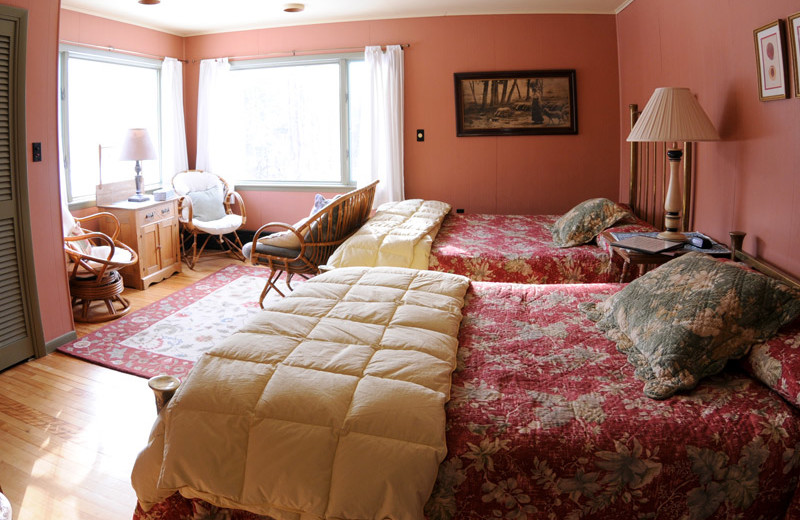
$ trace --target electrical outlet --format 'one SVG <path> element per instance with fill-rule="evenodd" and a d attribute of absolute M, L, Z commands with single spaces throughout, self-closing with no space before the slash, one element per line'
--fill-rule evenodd
<path fill-rule="evenodd" d="M 32 162 L 42 162 L 42 147 L 40 142 L 33 142 L 32 145 Z"/>
<path fill-rule="evenodd" d="M 462 214 L 466 211 L 462 208 L 457 208 L 456 211 L 457 214 Z"/>

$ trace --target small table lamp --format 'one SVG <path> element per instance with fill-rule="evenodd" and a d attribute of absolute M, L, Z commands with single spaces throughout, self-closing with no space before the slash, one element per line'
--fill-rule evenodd
<path fill-rule="evenodd" d="M 132 160 L 136 161 L 135 168 L 136 195 L 129 197 L 127 201 L 138 202 L 149 200 L 149 197 L 142 194 L 143 188 L 143 180 L 140 163 L 141 160 L 153 160 L 157 158 L 156 153 L 151 140 L 147 129 L 141 128 L 134 128 L 127 131 L 123 144 L 120 156 L 120 160 Z"/>
<path fill-rule="evenodd" d="M 666 87 L 656 89 L 627 138 L 628 142 L 672 142 L 671 146 L 666 153 L 670 164 L 670 175 L 665 204 L 665 231 L 659 234 L 659 238 L 670 240 L 685 241 L 686 237 L 681 231 L 681 220 L 680 215 L 682 200 L 679 175 L 680 163 L 683 153 L 678 144 L 680 142 L 687 142 L 719 140 L 719 136 L 713 125 L 694 96 L 688 88 Z"/>

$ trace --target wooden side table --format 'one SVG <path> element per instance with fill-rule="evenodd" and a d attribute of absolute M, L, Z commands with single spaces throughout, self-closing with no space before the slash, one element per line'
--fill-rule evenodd
<path fill-rule="evenodd" d="M 693 249 L 679 249 L 657 254 L 651 254 L 634 251 L 624 248 L 611 246 L 612 255 L 618 255 L 623 261 L 623 265 L 621 275 L 619 281 L 621 283 L 629 280 L 631 274 L 630 266 L 636 266 L 638 270 L 637 276 L 642 275 L 649 268 L 660 266 L 676 257 L 691 251 Z M 722 251 L 716 252 L 709 252 L 697 250 L 713 256 L 730 256 L 730 251 L 721 246 Z M 601 234 L 609 245 L 616 241 L 609 231 L 605 231 Z"/>
<path fill-rule="evenodd" d="M 118 239 L 136 251 L 139 257 L 139 263 L 121 270 L 125 286 L 133 287 L 142 291 L 152 284 L 181 271 L 179 233 L 179 225 L 177 211 L 177 198 L 164 201 L 156 201 L 134 202 L 124 201 L 98 207 L 115 215 L 120 223 L 120 234 Z M 105 231 L 101 226 L 101 231 Z"/>

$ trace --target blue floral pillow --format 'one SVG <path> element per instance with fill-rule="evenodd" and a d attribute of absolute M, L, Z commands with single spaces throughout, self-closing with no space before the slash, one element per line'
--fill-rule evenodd
<path fill-rule="evenodd" d="M 595 198 L 580 203 L 556 221 L 551 228 L 553 243 L 558 247 L 570 247 L 587 243 L 594 239 L 601 232 L 623 218 L 632 217 L 631 212 L 626 208 L 606 198 Z"/>
<path fill-rule="evenodd" d="M 800 315 L 800 293 L 783 283 L 759 273 L 742 269 L 730 263 L 721 262 L 700 253 L 688 253 L 640 277 L 601 303 L 584 303 L 579 306 L 616 345 L 634 367 L 636 377 L 645 382 L 644 395 L 656 399 L 665 399 L 679 391 L 693 388 L 704 377 L 720 372 L 728 360 L 743 357 L 753 344 L 768 340 L 782 326 Z"/>

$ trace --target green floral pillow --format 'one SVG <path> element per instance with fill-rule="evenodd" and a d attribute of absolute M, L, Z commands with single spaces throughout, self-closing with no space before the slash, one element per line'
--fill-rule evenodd
<path fill-rule="evenodd" d="M 636 377 L 645 382 L 644 395 L 656 399 L 666 399 L 678 391 L 693 388 L 703 377 L 718 373 L 723 369 L 727 360 L 743 357 L 753 344 L 765 341 L 775 334 L 779 327 L 800 315 L 800 294 L 785 284 L 759 273 L 742 269 L 733 264 L 718 261 L 700 253 L 688 253 L 640 277 L 601 303 L 583 303 L 579 307 L 613 341 L 634 367 Z"/>
<path fill-rule="evenodd" d="M 553 242 L 558 247 L 570 247 L 588 243 L 604 230 L 623 218 L 633 217 L 629 210 L 605 198 L 595 198 L 580 203 L 556 221 L 551 230 Z"/>

